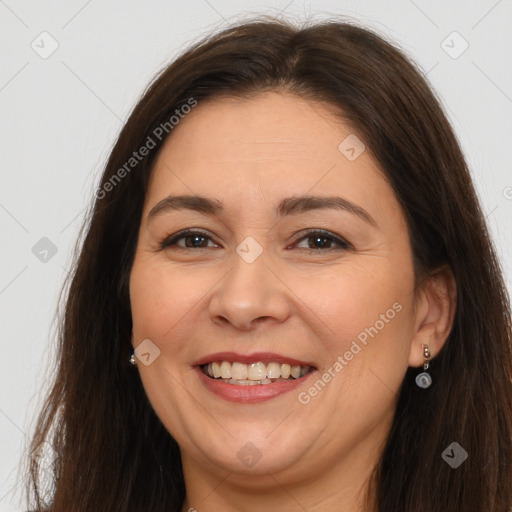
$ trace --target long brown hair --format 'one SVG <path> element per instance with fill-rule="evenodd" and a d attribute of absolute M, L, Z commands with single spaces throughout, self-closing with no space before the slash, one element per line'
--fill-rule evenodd
<path fill-rule="evenodd" d="M 152 410 L 137 372 L 129 368 L 131 317 L 127 283 L 134 255 L 144 199 L 153 163 L 168 133 L 172 135 L 171 117 L 185 105 L 224 95 L 243 97 L 269 90 L 280 90 L 327 103 L 356 130 L 382 168 L 405 213 L 412 242 L 416 275 L 419 280 L 446 264 L 452 269 L 457 285 L 457 305 L 452 331 L 440 354 L 433 361 L 431 372 L 435 385 L 422 391 L 414 384 L 415 368 L 407 372 L 401 388 L 394 421 L 372 481 L 372 501 L 379 512 L 503 512 L 512 506 L 512 369 L 510 305 L 499 266 L 460 146 L 437 100 L 421 72 L 396 47 L 374 33 L 349 23 L 334 21 L 297 27 L 282 21 L 263 18 L 240 24 L 206 38 L 175 60 L 150 85 L 128 119 L 110 155 L 92 211 L 85 227 L 80 250 L 69 284 L 59 337 L 59 358 L 56 378 L 36 428 L 32 450 L 46 440 L 57 452 L 53 467 L 53 489 L 46 501 L 41 494 L 39 458 L 32 457 L 29 491 L 38 509 L 56 512 L 100 511 L 147 512 L 180 510 L 185 494 L 179 447 Z M 455 470 L 442 460 L 441 453 L 455 440 L 468 452 L 468 459 Z M 134 151 L 146 144 L 150 137 L 155 145 L 144 158 L 126 165 Z"/>

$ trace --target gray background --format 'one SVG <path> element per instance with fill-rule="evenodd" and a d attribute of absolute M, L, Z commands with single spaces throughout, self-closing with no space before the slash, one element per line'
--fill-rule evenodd
<path fill-rule="evenodd" d="M 507 221 L 512 217 L 512 64 L 511 0 L 434 1 L 430 0 L 358 1 L 248 1 L 243 3 L 224 0 L 151 1 L 116 1 L 82 0 L 45 2 L 0 0 L 0 174 L 0 225 L 2 241 L 0 248 L 1 373 L 0 396 L 0 512 L 22 511 L 19 461 L 34 425 L 34 419 L 50 370 L 54 317 L 59 290 L 71 264 L 73 245 L 105 160 L 123 122 L 151 77 L 184 48 L 211 30 L 221 28 L 251 13 L 280 14 L 290 19 L 324 19 L 335 13 L 348 16 L 391 37 L 424 68 L 443 102 L 465 152 L 511 289 L 512 263 L 512 235 Z"/>

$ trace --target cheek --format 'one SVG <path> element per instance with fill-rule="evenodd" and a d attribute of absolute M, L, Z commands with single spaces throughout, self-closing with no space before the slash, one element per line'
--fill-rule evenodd
<path fill-rule="evenodd" d="M 131 272 L 130 281 L 130 297 L 132 312 L 134 340 L 135 345 L 145 338 L 149 338 L 162 348 L 168 339 L 176 336 L 177 330 L 183 329 L 187 324 L 186 319 L 200 303 L 208 284 L 201 273 L 191 273 L 174 269 L 162 262 L 155 263 L 136 259 Z"/>
<path fill-rule="evenodd" d="M 294 289 L 298 297 L 304 298 L 303 311 L 309 310 L 314 313 L 316 323 L 320 326 L 317 332 L 319 353 L 325 365 L 321 370 L 336 374 L 329 386 L 332 392 L 331 400 L 358 415 L 364 415 L 364 407 L 375 407 L 379 409 L 400 386 L 407 366 L 414 317 L 412 295 L 414 281 L 411 262 L 397 265 L 390 259 L 368 256 L 332 272 L 331 279 L 325 278 L 313 280 L 296 279 Z"/>
<path fill-rule="evenodd" d="M 368 262 L 348 262 L 344 268 L 338 268 L 313 280 L 310 276 L 303 278 L 292 277 L 294 292 L 304 305 L 302 311 L 310 310 L 315 315 L 318 323 L 322 326 L 327 339 L 343 348 L 344 342 L 355 338 L 366 329 L 376 325 L 378 331 L 399 329 L 403 327 L 403 321 L 411 312 L 409 308 L 413 283 L 412 274 L 404 270 L 399 277 L 392 272 L 392 266 L 383 258 L 370 257 Z M 360 338 L 365 339 L 363 334 Z"/>

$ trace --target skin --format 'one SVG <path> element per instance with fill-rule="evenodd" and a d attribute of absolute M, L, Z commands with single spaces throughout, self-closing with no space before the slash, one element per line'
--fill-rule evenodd
<path fill-rule="evenodd" d="M 353 130 L 337 118 L 327 104 L 308 101 L 287 93 L 270 92 L 247 99 L 222 98 L 199 104 L 173 131 L 158 155 L 147 194 L 130 281 L 134 348 L 149 338 L 161 352 L 149 366 L 138 363 L 144 388 L 159 418 L 181 447 L 187 495 L 182 511 L 263 511 L 271 506 L 281 511 L 367 510 L 364 500 L 369 477 L 385 442 L 396 406 L 397 392 L 408 366 L 419 367 L 423 362 L 422 343 L 427 343 L 434 358 L 449 333 L 455 305 L 453 275 L 444 268 L 415 289 L 412 252 L 404 214 L 369 149 L 351 162 L 337 148 Z M 199 358 L 218 351 L 249 353 L 268 350 L 313 363 L 318 374 L 296 389 L 261 404 L 230 403 L 206 390 L 191 364 Z M 365 209 L 375 222 L 374 226 L 353 213 L 339 209 L 322 209 L 279 217 L 274 209 L 284 197 L 340 196 Z M 306 405 L 297 399 L 350 348 L 356 337 L 396 304 L 402 307 L 367 343 Z M 170 195 L 200 195 L 223 202 L 223 212 L 211 215 L 185 209 L 167 211 L 148 220 L 148 213 L 158 202 Z M 207 248 L 186 248 L 184 239 L 161 250 L 160 241 L 186 228 L 200 228 L 211 236 L 198 241 Z M 314 228 L 327 230 L 349 241 L 351 248 L 318 244 L 303 231 Z M 235 250 L 248 235 L 256 239 L 263 252 L 253 263 L 246 263 Z M 262 458 L 249 469 L 236 455 L 249 442 L 256 446 Z"/>

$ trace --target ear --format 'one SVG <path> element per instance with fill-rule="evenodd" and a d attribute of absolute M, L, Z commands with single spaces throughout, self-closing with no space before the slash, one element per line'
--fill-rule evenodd
<path fill-rule="evenodd" d="M 418 367 L 424 363 L 422 344 L 428 345 L 432 359 L 439 353 L 450 333 L 453 323 L 456 305 L 456 281 L 449 266 L 444 265 L 431 274 L 427 276 L 416 293 L 415 307 L 414 333 L 411 342 L 409 358 L 409 366 Z"/>

